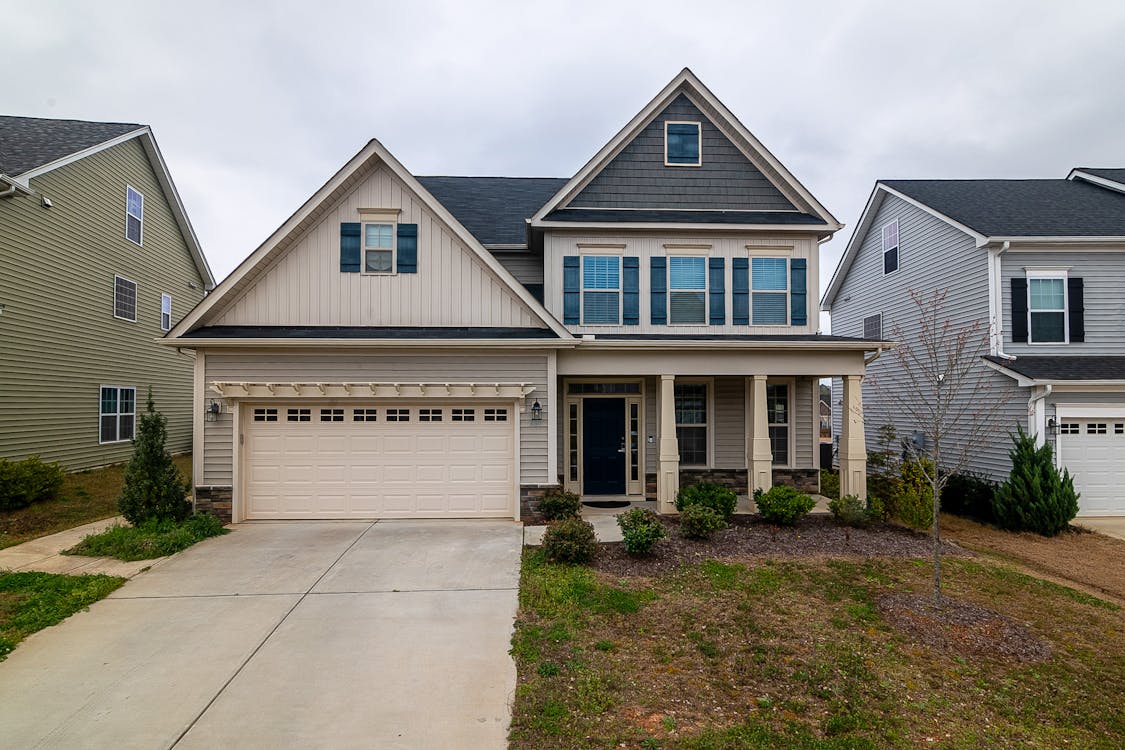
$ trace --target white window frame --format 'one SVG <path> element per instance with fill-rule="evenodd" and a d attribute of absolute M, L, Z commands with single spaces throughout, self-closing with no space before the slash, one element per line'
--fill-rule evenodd
<path fill-rule="evenodd" d="M 788 252 L 784 254 L 778 253 L 767 253 L 753 252 L 750 257 L 749 264 L 749 290 L 750 296 L 749 303 L 750 325 L 755 326 L 775 327 L 791 325 L 791 302 L 790 298 L 791 290 L 791 256 Z M 753 266 L 755 258 L 766 259 L 783 259 L 785 263 L 785 290 L 754 290 L 754 281 Z M 764 294 L 777 295 L 784 294 L 785 299 L 784 304 L 785 321 L 781 323 L 756 323 L 753 315 L 754 305 L 754 294 Z"/>
<path fill-rule="evenodd" d="M 681 426 L 690 427 L 701 427 L 705 428 L 706 460 L 705 464 L 694 464 L 680 463 L 681 468 L 700 469 L 708 469 L 713 467 L 714 457 L 715 413 L 714 405 L 715 393 L 715 383 L 714 378 L 682 378 L 676 377 L 673 388 L 673 401 L 675 401 L 675 386 L 686 385 L 705 385 L 707 390 L 705 399 L 706 419 L 704 423 L 678 423 L 673 427 L 677 429 Z M 675 403 L 672 409 L 675 413 Z"/>
<path fill-rule="evenodd" d="M 127 240 L 139 246 L 143 246 L 144 222 L 144 196 L 142 192 L 127 184 L 126 195 L 126 211 L 125 236 Z M 130 192 L 135 193 L 140 199 L 141 207 L 140 216 L 136 215 L 131 212 L 129 206 L 129 196 Z M 139 235 L 138 240 L 134 240 L 128 236 L 128 219 L 131 217 L 137 219 L 139 226 Z"/>
<path fill-rule="evenodd" d="M 664 122 L 664 162 L 665 166 L 676 167 L 692 167 L 697 168 L 702 166 L 702 121 L 668 120 Z M 668 156 L 668 125 L 693 125 L 697 127 L 698 149 L 698 157 L 696 163 L 676 162 L 670 162 Z"/>
<path fill-rule="evenodd" d="M 361 274 L 375 276 L 388 276 L 397 274 L 397 228 L 398 224 L 397 217 L 365 217 L 361 224 Z M 377 247 L 367 247 L 367 227 L 373 225 L 385 225 L 390 226 L 391 236 L 391 248 Z M 382 252 L 390 251 L 391 256 L 390 271 L 367 271 L 367 257 L 368 250 Z"/>
<path fill-rule="evenodd" d="M 161 298 L 160 323 L 161 330 L 165 332 L 171 330 L 172 324 L 172 297 L 170 294 L 162 293 Z"/>
<path fill-rule="evenodd" d="M 622 325 L 623 315 L 623 283 L 624 277 L 623 258 L 624 252 L 608 252 L 604 248 L 594 252 L 585 252 L 580 255 L 580 266 L 579 270 L 580 278 L 579 292 L 580 296 L 580 325 L 584 326 L 599 327 L 607 326 L 612 327 L 618 327 Z M 617 298 L 617 317 L 616 322 L 609 323 L 605 322 L 587 322 L 585 300 L 587 291 L 609 293 L 615 290 L 600 288 L 592 288 L 588 290 L 585 284 L 585 267 L 586 259 L 592 257 L 608 257 L 617 259 L 618 267 L 618 286 L 616 290 Z"/>
<path fill-rule="evenodd" d="M 1025 277 L 1027 281 L 1026 299 L 1028 344 L 1042 346 L 1069 344 L 1069 309 L 1068 268 L 1025 268 Z M 1058 341 L 1035 341 L 1033 335 L 1032 320 L 1033 312 L 1056 313 L 1060 310 L 1032 310 L 1031 283 L 1032 279 L 1043 280 L 1061 280 L 1063 295 L 1062 309 L 1063 317 L 1063 339 Z"/>
<path fill-rule="evenodd" d="M 788 421 L 785 425 L 787 429 L 787 449 L 786 462 L 782 464 L 772 463 L 772 441 L 771 445 L 771 464 L 777 468 L 791 468 L 795 467 L 796 417 L 795 411 L 796 403 L 796 378 L 767 378 L 767 389 L 772 386 L 783 386 L 786 390 L 786 409 Z M 767 392 L 767 435 L 769 427 L 777 427 L 783 425 L 772 421 L 772 415 L 768 408 L 768 389 Z"/>
<path fill-rule="evenodd" d="M 98 394 L 98 439 L 99 445 L 117 444 L 131 441 L 135 438 L 120 438 L 120 417 L 132 415 L 132 435 L 136 436 L 136 411 L 137 407 L 135 386 L 106 385 L 99 385 Z M 117 393 L 117 411 L 113 413 L 116 418 L 115 427 L 116 440 L 103 440 L 101 423 L 102 417 L 111 415 L 103 412 L 101 406 L 103 389 L 115 389 Z M 129 390 L 133 392 L 133 409 L 131 413 L 121 411 L 121 394 L 122 390 Z"/>
<path fill-rule="evenodd" d="M 114 274 L 113 296 L 113 317 L 120 320 L 136 323 L 138 318 L 137 315 L 140 299 L 138 283 L 118 274 Z M 134 305 L 132 318 L 124 317 L 117 314 L 117 305 L 118 297 L 117 292 L 118 284 L 118 280 L 124 281 L 134 285 Z"/>
<path fill-rule="evenodd" d="M 676 252 L 667 256 L 667 271 L 668 275 L 667 290 L 667 326 L 705 326 L 709 324 L 709 313 L 710 273 L 708 257 L 705 251 L 699 254 L 677 250 Z M 671 262 L 673 258 L 701 258 L 704 266 L 704 289 L 685 289 L 672 287 L 672 277 Z M 672 317 L 672 292 L 703 292 L 703 313 L 702 320 L 695 322 L 673 322 Z"/>
<path fill-rule="evenodd" d="M 900 227 L 899 220 L 896 219 L 883 225 L 880 230 L 882 251 L 881 256 L 881 270 L 884 277 L 898 272 L 901 267 L 901 246 Z M 896 254 L 896 259 L 895 268 L 891 271 L 886 271 L 886 255 L 893 249 Z M 888 230 L 893 226 L 894 227 L 895 241 L 893 245 L 888 246 L 887 237 Z"/>

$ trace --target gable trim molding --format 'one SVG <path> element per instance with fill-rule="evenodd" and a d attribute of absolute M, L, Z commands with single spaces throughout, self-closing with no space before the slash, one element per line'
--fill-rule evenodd
<path fill-rule="evenodd" d="M 1066 178 L 1069 180 L 1081 180 L 1116 192 L 1125 193 L 1125 183 L 1092 174 L 1080 168 L 1073 168 Z"/>

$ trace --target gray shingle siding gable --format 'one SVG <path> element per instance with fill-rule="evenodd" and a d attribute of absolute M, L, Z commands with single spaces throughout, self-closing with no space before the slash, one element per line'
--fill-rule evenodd
<path fill-rule="evenodd" d="M 686 96 L 682 94 L 675 99 L 650 123 L 580 192 L 568 204 L 569 208 L 651 208 L 786 211 L 795 210 L 794 206 Z M 668 167 L 664 165 L 664 122 L 669 120 L 698 121 L 702 123 L 701 167 Z"/>

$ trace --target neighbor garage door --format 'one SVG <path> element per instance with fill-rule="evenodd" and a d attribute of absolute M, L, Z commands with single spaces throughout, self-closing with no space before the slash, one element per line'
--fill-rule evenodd
<path fill-rule="evenodd" d="M 1125 515 L 1125 422 L 1102 419 L 1064 419 L 1059 424 L 1059 456 L 1074 478 L 1075 489 L 1080 492 L 1079 516 Z"/>
<path fill-rule="evenodd" d="M 498 405 L 414 403 L 354 403 L 340 404 L 248 404 L 243 414 L 246 519 L 435 518 L 512 517 L 514 512 L 515 462 L 515 416 L 511 407 Z"/>

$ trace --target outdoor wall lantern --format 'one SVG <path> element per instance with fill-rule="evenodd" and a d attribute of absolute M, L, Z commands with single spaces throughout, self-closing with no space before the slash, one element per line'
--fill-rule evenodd
<path fill-rule="evenodd" d="M 206 409 L 205 416 L 206 421 L 214 422 L 218 420 L 219 415 L 221 411 L 221 407 L 218 401 L 212 399 L 209 402 Z"/>
<path fill-rule="evenodd" d="M 541 422 L 543 408 L 538 399 L 536 399 L 531 407 L 531 416 L 532 422 Z"/>
<path fill-rule="evenodd" d="M 1047 419 L 1046 426 L 1048 435 L 1055 436 L 1057 431 L 1057 422 L 1055 417 L 1051 417 Z"/>

